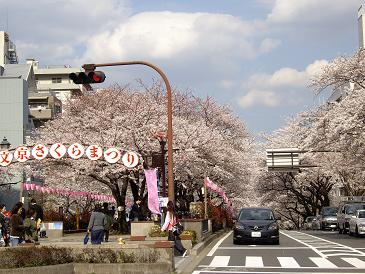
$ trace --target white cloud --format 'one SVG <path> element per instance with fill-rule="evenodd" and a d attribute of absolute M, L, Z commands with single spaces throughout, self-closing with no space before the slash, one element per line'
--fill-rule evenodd
<path fill-rule="evenodd" d="M 266 91 L 253 89 L 249 91 L 246 95 L 240 98 L 239 99 L 238 104 L 243 107 L 246 108 L 255 106 L 260 105 L 268 107 L 274 107 L 278 106 L 280 102 L 279 99 L 276 94 L 272 91 Z"/>
<path fill-rule="evenodd" d="M 305 93 L 310 93 L 304 89 L 306 89 L 309 79 L 316 73 L 320 72 L 321 68 L 328 63 L 326 60 L 317 60 L 310 64 L 302 71 L 291 68 L 282 68 L 271 74 L 255 74 L 250 76 L 248 80 L 244 83 L 243 88 L 249 91 L 239 99 L 239 105 L 246 107 L 251 107 L 255 105 L 262 105 L 270 107 L 275 107 L 280 105 L 278 104 L 295 105 L 300 104 L 305 96 Z"/>
<path fill-rule="evenodd" d="M 338 20 L 345 14 L 349 14 L 351 11 L 354 15 L 357 9 L 362 2 L 358 0 L 310 0 L 276 0 L 274 4 L 271 12 L 268 16 L 268 21 L 276 23 L 308 23 L 313 24 L 324 23 L 329 20 Z"/>
<path fill-rule="evenodd" d="M 174 58 L 179 58 L 180 63 L 187 60 L 193 61 L 199 59 L 209 58 L 210 60 L 219 59 L 226 57 L 233 57 L 247 59 L 272 50 L 279 45 L 279 41 L 272 39 L 265 39 L 259 46 L 255 41 L 254 37 L 256 27 L 255 23 L 245 21 L 237 17 L 223 14 L 197 13 L 166 12 L 145 12 L 134 15 L 110 32 L 105 32 L 93 36 L 88 39 L 86 52 L 82 59 L 85 60 L 92 58 L 96 59 L 135 58 L 169 59 Z"/>

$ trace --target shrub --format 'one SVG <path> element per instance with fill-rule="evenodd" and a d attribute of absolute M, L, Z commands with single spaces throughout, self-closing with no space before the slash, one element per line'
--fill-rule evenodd
<path fill-rule="evenodd" d="M 71 249 L 67 248 L 45 247 L 40 247 L 8 248 L 2 251 L 0 257 L 0 265 L 4 268 L 13 268 L 26 267 L 39 266 L 69 263 L 73 261 L 71 254 Z"/>
<path fill-rule="evenodd" d="M 128 253 L 122 250 L 115 250 L 107 248 L 85 248 L 80 250 L 67 248 L 55 247 L 48 247 L 44 246 L 42 247 L 29 247 L 7 248 L 0 251 L 0 262 L 1 268 L 15 268 L 30 267 L 50 265 L 70 263 L 74 262 L 77 263 L 156 263 L 159 258 L 159 251 L 149 249 L 139 256 L 132 252 Z"/>
<path fill-rule="evenodd" d="M 166 231 L 161 231 L 161 227 L 159 225 L 155 225 L 150 229 L 149 234 L 149 236 L 152 237 L 164 237 L 168 236 L 168 232 Z"/>
<path fill-rule="evenodd" d="M 192 245 L 195 246 L 193 245 L 197 244 L 197 236 L 196 231 L 190 230 L 184 230 L 181 235 L 188 235 L 192 237 Z"/>

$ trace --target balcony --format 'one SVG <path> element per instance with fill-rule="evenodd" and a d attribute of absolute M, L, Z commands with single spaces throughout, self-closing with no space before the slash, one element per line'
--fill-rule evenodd
<path fill-rule="evenodd" d="M 30 111 L 31 117 L 32 115 L 34 119 L 45 120 L 49 120 L 53 118 L 52 114 L 52 110 L 48 108 L 34 108 L 30 107 Z"/>

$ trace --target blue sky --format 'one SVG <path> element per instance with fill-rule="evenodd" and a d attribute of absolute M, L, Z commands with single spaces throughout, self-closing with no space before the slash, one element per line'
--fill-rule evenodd
<path fill-rule="evenodd" d="M 329 61 L 338 56 L 351 54 L 358 48 L 357 19 L 357 9 L 362 4 L 360 0 L 204 0 L 167 1 L 157 0 L 106 0 L 102 1 L 90 0 L 60 0 L 56 1 L 44 0 L 0 0 L 0 29 L 6 29 L 6 10 L 8 10 L 8 32 L 16 44 L 21 63 L 27 58 L 34 58 L 40 61 L 41 66 L 60 64 L 79 66 L 84 63 L 141 59 L 155 63 L 163 69 L 173 85 L 181 89 L 188 89 L 198 96 L 211 96 L 221 103 L 230 105 L 236 114 L 243 119 L 252 132 L 269 132 L 283 126 L 287 117 L 314 106 L 325 99 L 317 97 L 307 88 L 310 77 Z M 159 78 L 150 69 L 139 67 L 108 69 L 108 83 L 134 83 L 137 77 L 149 82 L 152 77 Z"/>

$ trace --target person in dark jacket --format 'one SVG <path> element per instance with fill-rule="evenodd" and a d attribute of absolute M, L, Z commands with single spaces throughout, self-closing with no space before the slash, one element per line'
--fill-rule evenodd
<path fill-rule="evenodd" d="M 132 206 L 129 216 L 130 221 L 143 221 L 144 219 L 143 213 L 143 209 L 141 204 L 141 200 L 139 197 L 134 203 Z"/>
<path fill-rule="evenodd" d="M 91 233 L 91 243 L 94 244 L 101 244 L 103 238 L 105 226 L 107 225 L 107 220 L 104 213 L 102 211 L 101 207 L 99 204 L 95 205 L 95 209 L 92 213 L 90 219 L 88 227 L 88 233 Z"/>
<path fill-rule="evenodd" d="M 105 239 L 104 237 L 105 242 L 108 242 L 109 238 L 109 234 L 111 227 L 112 229 L 113 221 L 113 216 L 111 215 L 111 211 L 109 209 L 109 204 L 107 203 L 103 203 L 103 208 L 102 212 L 104 213 L 106 220 L 107 221 L 105 226 L 104 229 L 104 233 Z"/>
<path fill-rule="evenodd" d="M 24 228 L 25 236 L 25 242 L 29 243 L 33 243 L 38 241 L 37 232 L 37 227 L 36 218 L 37 214 L 35 210 L 32 208 L 30 208 L 27 212 L 26 217 L 23 224 Z"/>
<path fill-rule="evenodd" d="M 36 200 L 33 197 L 31 200 L 31 205 L 30 203 L 29 209 L 31 209 L 35 211 L 36 212 L 35 223 L 36 221 L 37 231 L 37 236 L 40 231 L 41 223 L 42 223 L 44 219 L 44 215 L 43 210 L 41 206 L 37 204 Z M 40 233 L 40 237 L 42 238 L 46 237 L 45 234 L 46 233 Z"/>
<path fill-rule="evenodd" d="M 40 221 L 42 222 L 44 218 L 43 210 L 41 206 L 37 204 L 36 200 L 33 198 L 31 199 L 31 203 L 29 207 L 30 209 L 33 208 L 37 215 L 36 218 L 41 220 Z"/>
<path fill-rule="evenodd" d="M 9 226 L 9 222 L 8 218 L 5 214 L 6 210 L 6 208 L 4 204 L 0 204 L 0 221 L 1 237 L 3 238 L 5 245 L 5 246 L 9 246 L 10 235 Z"/>
<path fill-rule="evenodd" d="M 22 215 L 24 211 L 23 208 L 22 203 L 17 203 L 12 210 L 12 215 L 10 221 L 10 245 L 13 247 L 17 246 L 17 245 L 23 241 L 24 237 L 24 231 L 23 220 Z"/>

